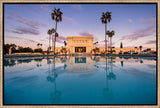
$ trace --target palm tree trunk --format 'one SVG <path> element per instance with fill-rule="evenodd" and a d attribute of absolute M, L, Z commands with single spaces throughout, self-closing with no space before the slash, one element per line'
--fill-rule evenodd
<path fill-rule="evenodd" d="M 51 34 L 49 37 L 49 47 L 48 51 L 50 52 L 50 44 Z"/>
<path fill-rule="evenodd" d="M 56 39 L 57 27 L 57 20 L 56 22 L 55 29 L 55 33 L 54 46 L 54 56 L 55 54 L 55 45 Z"/>
<path fill-rule="evenodd" d="M 111 48 L 110 51 L 112 55 L 112 37 L 110 37 L 110 46 Z"/>
<path fill-rule="evenodd" d="M 54 41 L 53 38 L 53 34 L 52 37 L 52 51 L 53 49 L 53 45 Z"/>
<path fill-rule="evenodd" d="M 107 24 L 105 22 L 105 53 L 107 53 L 107 37 L 106 36 Z"/>
<path fill-rule="evenodd" d="M 107 70 L 108 72 L 107 63 L 107 58 L 105 58 L 106 60 L 106 79 L 105 77 L 106 81 L 106 88 L 108 89 L 109 88 L 108 85 L 108 80 L 107 75 L 108 77 L 108 73 Z"/>

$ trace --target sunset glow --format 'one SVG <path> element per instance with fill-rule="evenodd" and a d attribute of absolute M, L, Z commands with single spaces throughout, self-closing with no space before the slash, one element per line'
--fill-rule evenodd
<path fill-rule="evenodd" d="M 62 22 L 58 22 L 58 27 L 57 31 L 59 35 L 56 42 L 56 46 L 59 47 L 64 46 L 63 42 L 66 41 L 68 36 L 94 36 L 94 42 L 98 41 L 97 46 L 104 46 L 104 30 L 105 26 L 101 22 L 100 18 L 103 12 L 107 11 L 111 12 L 112 18 L 111 22 L 107 24 L 107 30 L 114 30 L 115 34 L 112 39 L 113 46 L 119 48 L 122 41 L 124 48 L 132 48 L 140 46 L 143 46 L 143 49 L 150 48 L 156 51 L 156 4 L 4 4 L 4 44 L 10 43 L 8 44 L 13 43 L 20 46 L 26 47 L 30 47 L 34 49 L 37 48 L 37 43 L 42 43 L 43 50 L 47 50 L 49 38 L 49 36 L 47 33 L 48 29 L 55 28 L 55 21 L 52 20 L 51 17 L 52 10 L 55 8 L 59 8 L 63 13 L 62 18 Z"/>

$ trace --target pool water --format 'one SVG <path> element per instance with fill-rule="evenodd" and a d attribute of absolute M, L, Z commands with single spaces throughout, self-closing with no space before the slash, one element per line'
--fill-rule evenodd
<path fill-rule="evenodd" d="M 157 104 L 156 83 L 156 58 L 152 57 L 113 57 L 91 56 L 60 56 L 53 58 L 55 57 L 44 58 L 40 57 L 24 58 L 20 58 L 4 59 L 4 104 L 7 105 L 11 104 L 12 105 L 22 104 L 26 105 L 41 104 L 73 104 L 84 104 L 82 105 L 91 104 L 103 104 L 110 105 L 133 104 L 131 105 L 138 104 L 145 105 L 152 104 Z"/>

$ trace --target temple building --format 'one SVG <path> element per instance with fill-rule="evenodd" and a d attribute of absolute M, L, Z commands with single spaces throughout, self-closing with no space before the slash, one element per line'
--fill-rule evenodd
<path fill-rule="evenodd" d="M 64 53 L 63 49 L 65 49 L 67 52 L 67 54 L 77 54 L 81 53 L 92 54 L 97 53 L 95 54 L 100 54 L 104 53 L 105 49 L 105 47 L 94 47 L 93 38 L 94 37 L 88 36 L 70 36 L 68 37 L 67 38 L 67 47 L 56 47 L 56 53 Z M 140 49 L 138 48 L 112 48 L 112 53 L 115 54 L 124 53 L 128 53 L 132 54 L 135 53 L 140 53 Z M 109 53 L 111 49 L 109 48 L 107 48 L 107 50 Z"/>

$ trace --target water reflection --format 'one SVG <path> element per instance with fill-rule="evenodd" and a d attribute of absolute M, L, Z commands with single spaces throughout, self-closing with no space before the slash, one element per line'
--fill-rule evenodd
<path fill-rule="evenodd" d="M 113 63 L 114 63 L 116 62 L 112 60 L 116 58 L 114 57 L 106 57 L 105 60 L 106 60 L 105 65 L 106 65 L 105 69 L 106 73 L 105 76 L 106 84 L 104 90 L 103 88 L 103 93 L 105 100 L 110 101 L 113 99 L 113 94 L 112 90 L 109 86 L 109 80 L 113 80 L 111 79 L 116 80 L 116 76 L 113 72 Z"/>
<path fill-rule="evenodd" d="M 94 63 L 91 59 L 90 57 L 72 57 L 67 63 L 67 73 L 76 74 L 86 74 L 93 73 L 93 69 Z"/>
<path fill-rule="evenodd" d="M 141 65 L 143 62 L 143 60 L 141 58 L 140 61 Z"/>
<path fill-rule="evenodd" d="M 42 57 L 28 57 L 24 58 L 4 58 L 4 66 L 12 66 L 12 67 L 16 65 L 17 64 L 25 63 L 29 63 L 33 61 L 33 59 L 36 63 L 37 61 L 37 67 L 38 67 L 42 66 L 41 62 L 43 59 L 50 58 L 54 58 L 52 57 L 44 57 L 46 58 Z M 130 60 L 128 61 L 135 60 L 135 62 L 144 63 L 144 60 L 152 60 L 156 61 L 157 60 L 156 57 L 130 57 L 132 56 L 125 57 L 121 56 L 116 58 L 119 58 L 115 60 L 117 61 L 119 59 L 121 61 Z M 56 62 L 64 63 L 68 61 L 66 60 L 69 60 L 74 57 L 68 56 L 62 56 L 58 57 L 60 56 L 56 57 Z M 106 62 L 103 59 L 103 55 L 102 57 L 100 56 L 90 56 L 90 59 L 95 62 Z M 85 58 L 81 57 L 80 58 L 76 58 L 75 63 L 85 63 L 87 62 L 87 58 L 85 61 Z M 112 57 L 112 59 L 115 59 L 115 57 Z"/>
<path fill-rule="evenodd" d="M 4 59 L 4 66 L 14 67 L 12 66 L 16 65 L 16 60 L 8 59 Z"/>
<path fill-rule="evenodd" d="M 56 57 L 39 58 L 23 59 L 4 59 L 4 66 L 13 66 L 19 63 L 21 67 L 24 65 L 20 63 L 27 63 L 33 62 L 29 65 L 34 65 L 34 71 L 25 72 L 25 74 L 21 73 L 17 76 L 21 78 L 20 80 L 25 81 L 24 83 L 28 82 L 35 84 L 35 87 L 39 87 L 39 88 L 43 89 L 41 84 L 36 86 L 37 83 L 32 83 L 38 81 L 38 84 L 41 80 L 43 85 L 44 83 L 47 89 L 46 90 L 47 93 L 42 94 L 41 90 L 36 92 L 46 96 L 48 92 L 50 94 L 44 102 L 51 102 L 48 104 L 61 104 L 69 102 L 71 105 L 74 100 L 67 98 L 75 98 L 71 96 L 77 96 L 82 102 L 86 101 L 90 103 L 91 102 L 97 102 L 103 102 L 105 102 L 102 104 L 111 103 L 115 101 L 119 102 L 124 97 L 121 95 L 126 93 L 126 98 L 129 93 L 133 97 L 134 97 L 131 92 L 136 95 L 140 89 L 145 90 L 140 86 L 137 87 L 136 82 L 143 80 L 146 86 L 146 80 L 148 76 L 153 74 L 146 75 L 146 73 L 140 71 L 141 69 L 137 67 L 134 71 L 136 65 L 141 63 L 143 67 L 146 62 L 143 58 L 128 58 L 124 57 L 118 58 L 120 57 L 92 56 L 78 56 L 74 57 L 66 56 L 60 56 Z M 126 86 L 122 85 L 128 81 L 130 82 L 125 84 L 129 84 L 132 83 L 135 88 L 136 93 Z M 149 65 L 145 65 L 151 71 L 156 68 L 155 64 L 151 65 L 151 63 L 156 63 L 151 61 Z M 125 69 L 128 70 L 127 63 L 130 63 L 129 71 L 127 71 L 129 75 L 125 73 Z M 137 72 L 142 74 L 139 74 L 135 77 L 130 74 L 131 73 L 136 74 L 132 72 Z M 12 82 L 10 86 L 17 84 L 18 80 L 17 82 Z M 27 77 L 27 74 L 30 72 L 31 77 Z M 88 100 L 84 98 L 87 93 Z M 26 85 L 22 83 L 18 83 L 20 85 Z M 126 89 L 131 91 L 127 93 Z M 93 97 L 95 99 L 89 99 L 89 98 Z M 38 65 L 35 69 L 35 64 Z M 89 93 L 93 94 L 91 97 Z M 29 80 L 33 78 L 35 80 Z M 148 85 L 145 89 L 148 89 Z M 136 80 L 139 78 L 141 80 Z M 75 103 L 78 101 L 76 99 Z M 121 69 L 121 72 L 118 70 Z M 30 66 L 26 66 L 26 68 L 28 67 Z M 25 91 L 26 89 L 22 89 Z M 4 76 L 7 77 L 7 75 Z M 45 82 L 42 81 L 45 80 Z M 46 71 L 47 68 L 47 73 Z M 12 78 L 7 78 L 10 79 Z M 143 87 L 143 83 L 142 84 Z"/>
<path fill-rule="evenodd" d="M 75 57 L 75 63 L 86 63 L 86 57 Z"/>
<path fill-rule="evenodd" d="M 48 58 L 47 57 L 47 62 L 49 67 L 48 68 L 49 71 L 48 72 L 47 81 L 52 83 L 55 85 L 52 85 L 52 91 L 51 89 L 52 92 L 50 94 L 50 100 L 52 104 L 56 104 L 60 103 L 61 99 L 61 92 L 58 90 L 57 89 L 56 79 L 58 76 L 57 72 L 56 74 L 55 63 L 55 56 L 53 59 L 52 65 L 51 62 L 52 61 Z M 51 67 L 52 69 L 50 69 L 50 65 L 51 65 L 53 66 Z"/>
<path fill-rule="evenodd" d="M 121 67 L 123 67 L 123 61 L 121 61 Z"/>

